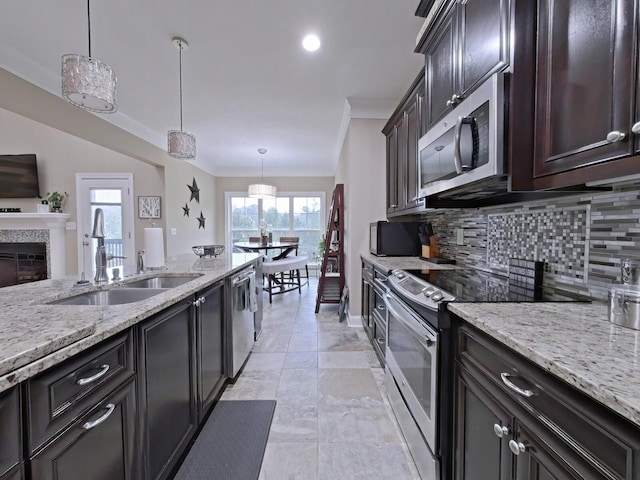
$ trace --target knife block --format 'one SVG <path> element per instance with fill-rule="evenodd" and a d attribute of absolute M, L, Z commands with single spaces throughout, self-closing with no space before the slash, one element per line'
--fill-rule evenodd
<path fill-rule="evenodd" d="M 422 245 L 421 257 L 426 258 L 438 258 L 439 254 L 436 237 L 432 235 L 429 239 L 429 245 Z"/>

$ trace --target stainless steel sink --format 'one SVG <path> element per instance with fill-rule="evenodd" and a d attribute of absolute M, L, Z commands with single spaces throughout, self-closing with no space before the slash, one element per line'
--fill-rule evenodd
<path fill-rule="evenodd" d="M 50 302 L 50 304 L 67 305 L 95 305 L 99 306 L 110 305 L 116 305 L 132 303 L 144 300 L 168 290 L 166 288 L 115 288 L 109 290 L 89 292 L 73 296 Z"/>
<path fill-rule="evenodd" d="M 154 289 L 163 288 L 173 288 L 184 284 L 199 277 L 200 276 L 167 276 L 163 277 L 155 277 L 122 284 L 122 287 L 127 289 L 134 288 Z"/>

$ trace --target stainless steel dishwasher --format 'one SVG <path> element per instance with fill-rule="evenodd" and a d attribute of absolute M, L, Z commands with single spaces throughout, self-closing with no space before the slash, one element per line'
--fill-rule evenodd
<path fill-rule="evenodd" d="M 234 274 L 229 278 L 230 304 L 230 321 L 228 330 L 227 343 L 231 348 L 227 352 L 228 367 L 226 375 L 230 378 L 235 378 L 247 359 L 254 343 L 254 313 L 257 309 L 257 300 L 254 287 L 251 295 L 251 286 L 255 284 L 255 268 L 253 265 Z"/>

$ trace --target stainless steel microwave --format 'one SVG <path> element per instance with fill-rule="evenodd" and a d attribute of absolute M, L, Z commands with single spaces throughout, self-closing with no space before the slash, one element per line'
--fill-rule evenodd
<path fill-rule="evenodd" d="M 419 141 L 419 157 L 418 172 L 420 197 L 426 197 L 496 177 L 503 177 L 507 172 L 503 156 L 505 128 L 504 121 L 506 99 L 505 84 L 505 73 L 495 73 L 474 91 L 446 116 L 432 127 Z"/>

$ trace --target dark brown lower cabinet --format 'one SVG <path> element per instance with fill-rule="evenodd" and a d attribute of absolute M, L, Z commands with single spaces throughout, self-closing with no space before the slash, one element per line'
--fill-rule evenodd
<path fill-rule="evenodd" d="M 198 293 L 198 299 L 204 299 L 197 308 L 197 343 L 196 350 L 198 354 L 198 373 L 201 412 L 200 417 L 207 414 L 212 407 L 216 397 L 223 385 L 224 378 L 223 361 L 223 320 L 224 316 L 223 295 L 223 288 L 224 282 L 219 282 L 203 292 Z"/>
<path fill-rule="evenodd" d="M 196 398 L 195 365 L 195 311 L 192 298 L 171 306 L 138 326 L 138 372 L 140 385 L 139 394 L 139 404 L 143 452 L 143 478 L 147 480 L 165 479 L 169 477 L 196 430 L 198 424 Z"/>
<path fill-rule="evenodd" d="M 135 381 L 131 380 L 98 403 L 95 407 L 72 423 L 62 434 L 30 458 L 31 478 L 36 480 L 134 480 L 138 478 L 135 452 L 136 420 Z"/>
<path fill-rule="evenodd" d="M 640 479 L 640 428 L 482 332 L 461 321 L 455 321 L 456 337 L 456 380 L 455 397 L 456 409 L 454 451 L 456 480 L 494 479 L 507 480 Z"/>
<path fill-rule="evenodd" d="M 4 474 L 8 475 L 21 462 L 22 458 L 21 412 L 20 405 L 20 392 L 19 388 L 14 388 L 0 394 L 0 479 L 4 479 Z M 11 475 L 6 478 L 14 478 Z"/>

